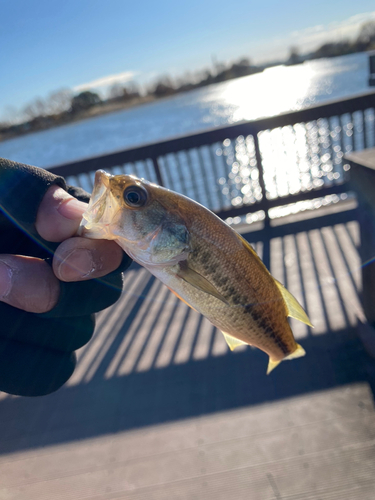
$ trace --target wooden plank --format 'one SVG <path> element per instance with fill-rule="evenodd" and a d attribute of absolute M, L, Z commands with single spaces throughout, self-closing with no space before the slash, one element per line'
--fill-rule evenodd
<path fill-rule="evenodd" d="M 349 279 L 359 261 L 357 250 L 358 224 L 353 221 L 344 224 L 341 214 L 334 219 L 341 224 L 315 229 L 315 221 L 305 221 L 303 231 L 295 234 L 287 230 L 271 240 L 271 264 L 279 278 L 286 276 L 297 295 L 305 289 L 307 307 L 317 308 L 316 315 L 325 316 L 335 300 L 342 310 L 343 330 L 337 330 L 336 318 L 330 316 L 332 332 L 327 318 L 319 332 L 301 340 L 307 347 L 306 358 L 281 365 L 272 377 L 265 377 L 266 358 L 261 353 L 247 349 L 229 354 L 222 338 L 197 314 L 148 277 L 147 272 L 136 268 L 130 271 L 126 295 L 111 309 L 102 313 L 94 342 L 81 352 L 82 369 L 74 384 L 44 398 L 0 398 L 0 498 L 10 500 L 113 500 L 210 499 L 313 500 L 372 500 L 375 489 L 375 415 L 373 395 L 373 368 L 349 326 L 360 288 L 359 276 Z M 328 277 L 332 277 L 329 293 L 317 287 Z M 126 376 L 119 376 L 119 367 L 130 369 Z M 225 350 L 213 350 L 218 338 Z M 323 308 L 319 289 L 325 299 Z"/>
<path fill-rule="evenodd" d="M 12 459 L 1 464 L 1 487 L 18 491 L 26 487 L 29 494 L 40 492 L 44 497 L 50 490 L 61 491 L 60 495 L 51 498 L 81 498 L 73 492 L 79 483 L 80 496 L 87 497 L 92 488 L 110 478 L 120 482 L 124 489 L 144 488 L 200 476 L 208 476 L 248 468 L 277 468 L 284 462 L 308 461 L 317 462 L 327 456 L 335 456 L 340 463 L 341 456 L 350 461 L 355 457 L 357 452 L 364 452 L 372 464 L 372 458 L 366 452 L 375 442 L 375 425 L 370 391 L 366 383 L 344 389 L 295 398 L 289 401 L 216 415 L 173 425 L 155 427 L 142 432 L 138 431 L 62 446 L 44 450 L 37 456 Z M 366 407 L 359 407 L 358 402 Z M 127 479 L 122 482 L 122 475 Z"/>
<path fill-rule="evenodd" d="M 350 162 L 359 166 L 363 166 L 372 170 L 375 170 L 375 148 L 366 149 L 361 151 L 356 151 L 349 154 L 345 155 L 346 160 Z"/>

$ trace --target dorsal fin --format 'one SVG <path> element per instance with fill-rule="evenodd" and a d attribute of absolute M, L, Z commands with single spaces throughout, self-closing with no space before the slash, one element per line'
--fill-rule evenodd
<path fill-rule="evenodd" d="M 238 233 L 236 233 L 237 236 L 241 241 L 246 249 L 254 256 L 259 259 L 260 259 L 258 255 L 252 246 L 243 236 Z"/>
<path fill-rule="evenodd" d="M 302 307 L 291 293 L 278 281 L 272 277 L 280 291 L 286 304 L 288 312 L 288 316 L 292 317 L 306 324 L 311 327 L 313 327 L 306 313 Z M 251 254 L 254 257 L 262 264 L 265 270 L 270 273 L 255 251 L 248 241 L 243 238 L 242 236 L 237 233 L 238 237 L 242 242 L 244 246 Z"/>
<path fill-rule="evenodd" d="M 311 327 L 313 327 L 306 313 L 302 307 L 291 293 L 278 281 L 274 279 L 277 286 L 282 295 L 287 307 L 289 317 L 292 317 L 306 324 Z"/>
<path fill-rule="evenodd" d="M 250 243 L 242 236 L 238 233 L 237 234 L 236 232 L 237 236 L 242 243 L 244 247 L 261 265 L 264 269 L 266 272 L 270 274 L 267 268 L 254 249 Z"/>

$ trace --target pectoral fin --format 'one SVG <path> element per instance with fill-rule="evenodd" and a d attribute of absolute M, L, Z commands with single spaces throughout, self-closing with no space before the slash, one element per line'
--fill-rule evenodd
<path fill-rule="evenodd" d="M 188 266 L 188 263 L 185 261 L 184 263 L 180 263 L 180 269 L 177 275 L 185 281 L 193 286 L 198 289 L 215 297 L 220 300 L 226 304 L 228 304 L 227 300 L 223 296 L 208 280 Z"/>
<path fill-rule="evenodd" d="M 288 316 L 292 317 L 308 325 L 308 326 L 313 327 L 306 313 L 302 307 L 295 298 L 280 282 L 275 279 L 275 282 L 279 289 L 282 295 L 287 307 L 288 311 Z"/>
<path fill-rule="evenodd" d="M 244 342 L 229 335 L 223 332 L 222 332 L 227 344 L 232 352 L 236 347 L 237 347 L 241 345 L 249 345 Z"/>

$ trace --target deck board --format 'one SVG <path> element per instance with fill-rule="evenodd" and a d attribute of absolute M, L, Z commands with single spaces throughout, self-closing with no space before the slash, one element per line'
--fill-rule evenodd
<path fill-rule="evenodd" d="M 311 329 L 293 322 L 296 336 L 307 351 L 307 357 L 283 364 L 268 378 L 265 374 L 268 358 L 259 351 L 246 347 L 230 353 L 219 332 L 197 313 L 191 310 L 144 270 L 135 266 L 126 274 L 124 294 L 118 303 L 100 314 L 94 340 L 80 351 L 78 368 L 68 384 L 55 394 L 33 399 L 12 397 L 2 394 L 0 398 L 0 499 L 13 500 L 112 500 L 210 499 L 259 500 L 373 500 L 375 488 L 375 453 L 374 362 L 366 354 L 355 332 L 356 321 L 363 316 L 360 298 L 360 263 L 357 250 L 358 226 L 354 219 L 343 222 L 341 217 L 337 223 L 301 231 L 269 240 L 271 272 L 283 281 L 305 306 L 316 328 Z M 256 249 L 262 249 L 267 242 L 256 239 Z"/>

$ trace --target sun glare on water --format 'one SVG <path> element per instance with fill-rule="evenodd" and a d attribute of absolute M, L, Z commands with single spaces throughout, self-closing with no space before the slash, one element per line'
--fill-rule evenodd
<path fill-rule="evenodd" d="M 349 121 L 344 124 L 333 118 L 329 124 L 327 120 L 319 120 L 262 131 L 258 136 L 267 198 L 272 199 L 311 190 L 343 180 L 344 172 L 348 167 L 343 162 L 343 155 L 351 149 L 349 138 L 352 133 L 353 124 Z M 317 65 L 310 63 L 293 66 L 279 66 L 268 69 L 261 73 L 242 78 L 216 87 L 206 98 L 206 105 L 213 100 L 221 104 L 211 108 L 211 113 L 226 114 L 227 119 L 233 123 L 244 120 L 252 120 L 262 117 L 271 116 L 312 105 L 323 95 L 330 96 L 335 86 L 333 79 L 334 72 L 329 63 Z M 232 207 L 253 203 L 263 198 L 258 178 L 258 167 L 256 163 L 253 136 L 245 137 L 240 137 L 235 141 L 227 139 L 217 153 L 224 156 L 230 171 L 227 178 L 223 177 L 219 179 L 222 194 L 229 197 Z M 307 206 L 288 207 L 292 212 L 314 208 L 311 203 Z M 285 208 L 280 210 L 273 208 L 272 218 L 285 215 Z M 344 126 L 344 145 L 339 141 L 341 126 Z M 336 200 L 325 200 L 333 204 Z"/>
<path fill-rule="evenodd" d="M 294 67 L 278 66 L 267 69 L 261 73 L 238 79 L 224 84 L 213 91 L 215 95 L 208 96 L 219 100 L 230 115 L 229 120 L 233 123 L 243 120 L 250 120 L 265 116 L 270 116 L 290 110 L 298 110 L 304 105 L 314 102 L 316 87 L 315 82 L 317 73 L 310 65 L 299 65 Z M 214 112 L 220 111 L 217 108 Z M 325 83 L 329 86 L 329 82 Z"/>

